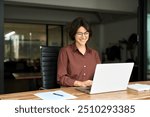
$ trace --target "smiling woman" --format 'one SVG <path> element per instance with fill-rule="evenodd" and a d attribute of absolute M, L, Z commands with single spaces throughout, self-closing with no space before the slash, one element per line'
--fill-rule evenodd
<path fill-rule="evenodd" d="M 71 39 L 74 40 L 74 43 L 62 48 L 60 51 L 58 59 L 58 65 L 57 76 L 57 80 L 60 85 L 67 86 L 81 86 L 85 87 L 87 86 L 91 86 L 94 73 L 96 65 L 97 64 L 101 62 L 97 51 L 88 47 L 87 42 L 90 38 L 92 35 L 92 33 L 91 28 L 89 24 L 84 18 L 80 17 L 79 17 L 72 21 L 69 33 Z"/>

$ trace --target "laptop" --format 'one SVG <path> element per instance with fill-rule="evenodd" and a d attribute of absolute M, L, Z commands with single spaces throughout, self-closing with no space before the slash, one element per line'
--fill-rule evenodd
<path fill-rule="evenodd" d="M 109 92 L 116 91 L 126 90 L 128 85 L 131 74 L 133 69 L 134 63 L 108 63 L 104 64 L 97 64 L 96 67 L 94 76 L 93 81 L 93 83 L 91 87 L 77 87 L 76 89 L 86 93 L 93 94 Z"/>

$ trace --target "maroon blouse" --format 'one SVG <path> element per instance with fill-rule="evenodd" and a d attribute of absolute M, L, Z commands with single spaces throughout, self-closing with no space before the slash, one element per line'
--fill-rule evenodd
<path fill-rule="evenodd" d="M 73 85 L 76 80 L 83 81 L 88 80 L 92 80 L 94 73 L 96 65 L 97 64 L 101 62 L 99 56 L 98 52 L 95 50 L 87 47 L 86 52 L 84 55 L 80 53 L 75 45 L 76 44 L 72 44 L 62 48 L 59 53 L 58 62 L 57 77 L 57 81 L 58 81 L 60 85 L 65 86 L 73 86 Z"/>

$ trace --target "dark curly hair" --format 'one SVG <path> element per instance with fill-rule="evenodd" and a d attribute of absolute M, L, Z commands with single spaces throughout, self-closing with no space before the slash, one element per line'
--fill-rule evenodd
<path fill-rule="evenodd" d="M 87 20 L 85 18 L 81 17 L 77 17 L 77 18 L 73 20 L 70 26 L 69 35 L 72 40 L 75 40 L 75 35 L 78 29 L 82 26 L 89 32 L 89 39 L 92 35 L 92 32 L 91 27 Z"/>

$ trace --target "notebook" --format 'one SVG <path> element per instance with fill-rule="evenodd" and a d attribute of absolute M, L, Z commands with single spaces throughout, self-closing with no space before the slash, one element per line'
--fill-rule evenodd
<path fill-rule="evenodd" d="M 131 74 L 133 69 L 134 63 L 108 63 L 106 64 L 97 64 L 96 67 L 93 80 L 93 83 L 91 87 L 77 87 L 76 89 L 86 93 L 92 94 L 108 92 L 124 90 L 126 90 L 128 85 Z"/>
<path fill-rule="evenodd" d="M 137 91 L 150 91 L 150 85 L 146 84 L 131 84 L 127 86 L 129 87 L 127 88 Z"/>

